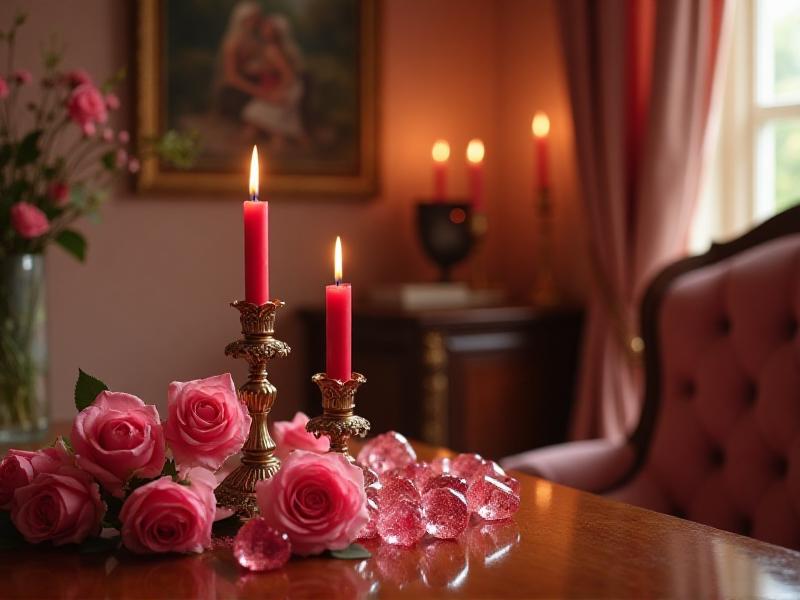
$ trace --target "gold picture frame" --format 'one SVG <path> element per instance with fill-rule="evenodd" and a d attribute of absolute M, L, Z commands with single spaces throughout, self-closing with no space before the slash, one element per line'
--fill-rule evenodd
<path fill-rule="evenodd" d="M 358 130 L 351 140 L 355 155 L 354 168 L 335 173 L 322 169 L 318 172 L 271 172 L 269 165 L 261 164 L 266 173 L 265 189 L 272 196 L 307 196 L 364 197 L 376 194 L 378 189 L 377 122 L 377 0 L 357 0 L 358 20 L 358 69 L 357 112 Z M 140 150 L 143 141 L 155 139 L 167 131 L 166 106 L 166 65 L 164 12 L 166 0 L 138 0 L 137 62 L 137 133 Z M 242 160 L 241 168 L 213 169 L 198 167 L 185 170 L 170 168 L 155 156 L 143 154 L 140 171 L 137 178 L 137 190 L 145 192 L 193 193 L 240 193 L 246 188 L 248 161 Z M 249 156 L 249 146 L 242 144 L 241 157 Z"/>

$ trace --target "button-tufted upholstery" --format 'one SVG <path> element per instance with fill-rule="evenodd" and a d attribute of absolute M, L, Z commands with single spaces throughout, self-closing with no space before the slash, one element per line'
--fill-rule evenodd
<path fill-rule="evenodd" d="M 621 468 L 597 465 L 605 455 L 618 462 L 628 460 L 628 475 L 613 482 L 607 477 L 606 488 L 592 484 L 589 491 L 603 491 L 610 497 L 800 550 L 800 309 L 800 232 L 753 244 L 720 260 L 681 272 L 669 281 L 656 304 L 654 331 L 647 354 L 657 359 L 659 367 L 646 373 L 655 375 L 645 409 L 650 411 L 646 442 L 639 450 L 639 461 L 625 459 L 625 452 L 609 449 L 613 442 L 595 441 L 606 446 L 592 462 L 576 452 L 576 442 L 509 457 L 504 464 L 585 488 L 584 483 Z M 630 449 L 636 445 L 636 436 L 615 446 Z M 593 474 L 576 475 L 582 466 Z"/>
<path fill-rule="evenodd" d="M 631 483 L 612 493 L 614 497 L 634 503 L 648 497 L 652 508 L 789 547 L 800 548 L 800 340 L 797 335 L 797 321 L 800 316 L 800 234 L 780 238 L 753 248 L 720 263 L 685 273 L 674 281 L 664 297 L 658 319 L 661 365 L 660 407 L 647 461 Z"/>

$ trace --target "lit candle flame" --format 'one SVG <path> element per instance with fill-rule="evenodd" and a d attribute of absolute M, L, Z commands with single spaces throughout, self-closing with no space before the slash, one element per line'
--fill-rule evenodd
<path fill-rule="evenodd" d="M 434 161 L 440 163 L 444 163 L 449 159 L 450 153 L 450 148 L 449 143 L 445 140 L 440 139 L 435 142 L 432 148 L 431 154 Z"/>
<path fill-rule="evenodd" d="M 548 135 L 550 128 L 550 122 L 547 114 L 541 111 L 537 111 L 532 119 L 531 128 L 533 135 L 538 138 L 542 138 Z"/>
<path fill-rule="evenodd" d="M 337 236 L 335 244 L 334 270 L 335 272 L 335 281 L 337 285 L 341 283 L 342 279 L 342 249 L 341 240 L 339 236 Z"/>
<path fill-rule="evenodd" d="M 258 200 L 259 196 L 259 165 L 257 148 L 255 145 L 252 152 L 250 168 L 249 189 L 250 198 L 253 200 Z"/>
<path fill-rule="evenodd" d="M 484 143 L 479 139 L 473 139 L 469 141 L 466 151 L 466 159 L 472 164 L 479 164 L 483 161 L 485 153 Z"/>

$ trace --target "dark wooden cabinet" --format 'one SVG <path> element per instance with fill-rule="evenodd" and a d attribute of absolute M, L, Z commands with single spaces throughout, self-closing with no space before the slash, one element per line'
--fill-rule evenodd
<path fill-rule="evenodd" d="M 396 429 L 410 437 L 462 451 L 474 451 L 494 458 L 565 440 L 572 403 L 582 320 L 581 312 L 569 310 L 542 310 L 529 307 L 495 307 L 416 311 L 365 309 L 353 314 L 353 368 L 368 378 L 357 394 L 357 412 L 371 421 L 374 432 Z M 320 310 L 300 311 L 306 325 L 310 352 L 309 372 L 324 371 L 324 313 Z M 320 392 L 310 383 L 306 411 L 314 415 L 319 411 Z"/>

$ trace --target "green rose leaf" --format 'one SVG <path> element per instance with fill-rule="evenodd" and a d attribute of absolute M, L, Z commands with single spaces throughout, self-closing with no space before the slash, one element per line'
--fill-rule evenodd
<path fill-rule="evenodd" d="M 107 385 L 98 379 L 86 373 L 79 369 L 79 376 L 76 383 L 74 396 L 76 409 L 80 411 L 92 404 L 96 398 L 100 393 L 109 389 Z"/>
<path fill-rule="evenodd" d="M 87 243 L 83 235 L 76 231 L 69 229 L 65 229 L 56 236 L 55 241 L 67 252 L 83 263 L 85 259 Z"/>
<path fill-rule="evenodd" d="M 344 549 L 340 550 L 334 550 L 330 551 L 330 555 L 334 558 L 346 560 L 359 560 L 368 559 L 372 557 L 371 553 L 363 546 L 356 543 L 354 543 Z"/>
<path fill-rule="evenodd" d="M 38 142 L 42 132 L 41 130 L 35 130 L 26 135 L 17 147 L 15 162 L 17 166 L 23 166 L 34 162 L 39 156 Z"/>

